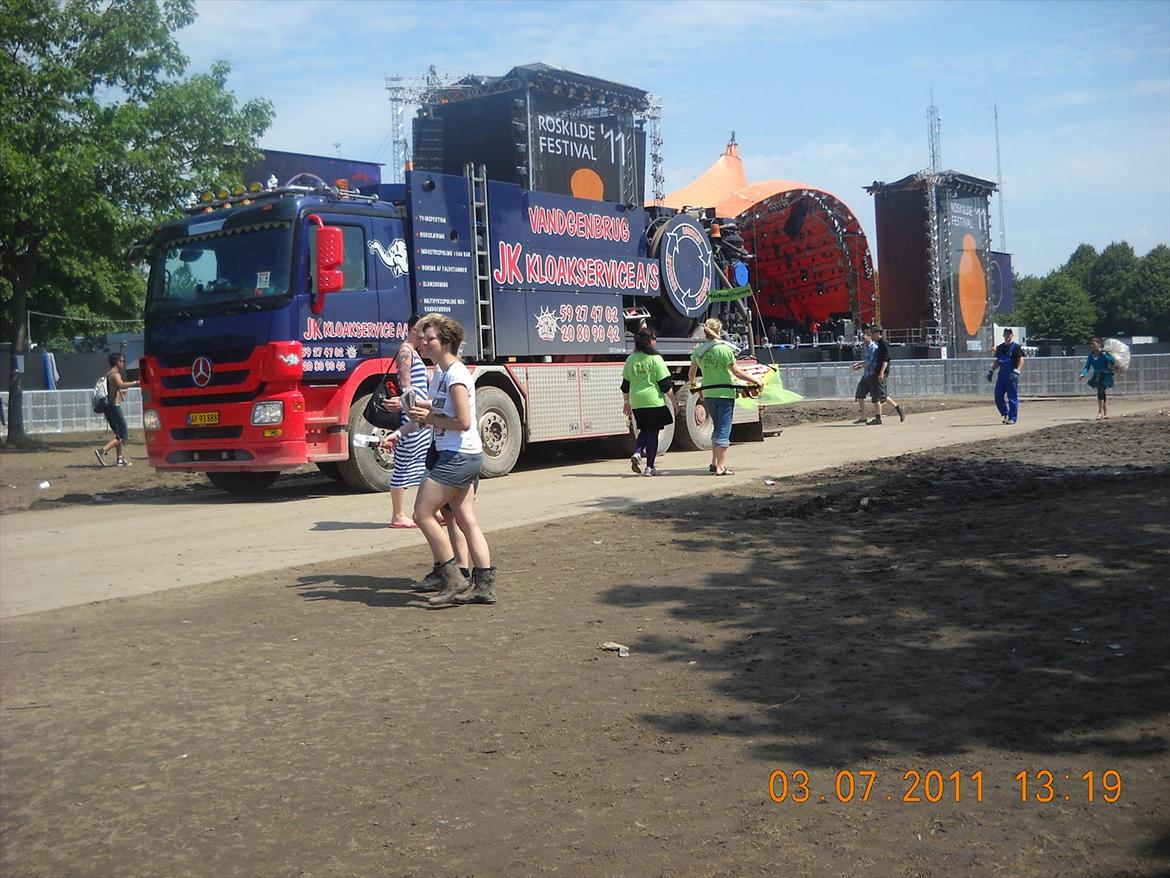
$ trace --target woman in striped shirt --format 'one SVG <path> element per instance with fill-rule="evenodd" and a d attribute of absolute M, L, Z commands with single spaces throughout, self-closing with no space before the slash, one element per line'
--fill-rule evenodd
<path fill-rule="evenodd" d="M 390 483 L 392 506 L 391 528 L 416 528 L 411 516 L 404 511 L 405 488 L 420 486 L 426 474 L 425 461 L 427 450 L 432 441 L 433 428 L 425 427 L 411 431 L 402 430 L 402 439 L 394 447 L 394 466 Z M 426 401 L 428 397 L 428 375 L 426 365 L 417 350 L 419 322 L 417 316 L 412 316 L 408 336 L 403 341 L 396 356 L 399 388 L 404 396 L 409 389 L 416 401 Z M 408 412 L 403 410 L 402 397 L 386 399 L 384 406 L 389 411 L 402 413 L 404 424 L 410 420 Z"/>

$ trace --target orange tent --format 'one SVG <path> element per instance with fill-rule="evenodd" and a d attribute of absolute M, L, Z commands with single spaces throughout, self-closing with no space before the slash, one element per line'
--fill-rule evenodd
<path fill-rule="evenodd" d="M 771 180 L 748 184 L 734 135 L 719 159 L 693 182 L 667 196 L 662 205 L 673 209 L 703 208 L 716 217 L 735 217 L 745 245 L 755 259 L 749 263 L 751 282 L 756 292 L 757 309 L 762 316 L 800 326 L 827 323 L 845 315 L 863 323 L 873 322 L 876 315 L 874 274 L 868 244 L 858 221 L 846 204 L 830 192 L 790 180 Z"/>

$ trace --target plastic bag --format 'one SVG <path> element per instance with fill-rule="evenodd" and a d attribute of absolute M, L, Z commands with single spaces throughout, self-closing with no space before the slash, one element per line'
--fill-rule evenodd
<path fill-rule="evenodd" d="M 1104 342 L 1103 350 L 1108 353 L 1113 357 L 1114 361 L 1113 371 L 1115 375 L 1119 377 L 1125 374 L 1129 366 L 1130 362 L 1131 354 L 1129 346 L 1115 338 L 1109 338 Z"/>

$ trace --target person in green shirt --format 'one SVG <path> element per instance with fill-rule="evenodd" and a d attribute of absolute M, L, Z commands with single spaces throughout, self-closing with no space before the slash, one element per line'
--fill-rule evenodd
<path fill-rule="evenodd" d="M 664 360 L 655 350 L 656 332 L 644 326 L 635 334 L 635 350 L 626 361 L 621 385 L 624 401 L 623 410 L 628 418 L 632 416 L 638 430 L 634 453 L 631 457 L 631 469 L 648 477 L 660 475 L 655 465 L 660 431 L 674 420 L 675 400 L 672 380 Z M 643 471 L 643 454 L 646 466 Z"/>
<path fill-rule="evenodd" d="M 704 407 L 713 423 L 712 456 L 708 471 L 716 475 L 730 475 L 734 472 L 726 467 L 725 460 L 732 427 L 734 405 L 737 393 L 733 377 L 750 384 L 755 382 L 737 361 L 735 349 L 722 338 L 722 322 L 716 318 L 709 318 L 702 326 L 707 340 L 692 353 L 688 379 L 689 386 L 694 387 L 697 375 L 701 371 L 703 387 L 699 389 Z M 702 416 L 696 406 L 696 420 Z"/>

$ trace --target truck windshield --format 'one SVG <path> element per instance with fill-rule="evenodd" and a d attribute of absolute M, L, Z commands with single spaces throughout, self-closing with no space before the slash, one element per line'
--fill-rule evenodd
<path fill-rule="evenodd" d="M 152 256 L 147 309 L 156 313 L 172 311 L 218 311 L 224 304 L 253 303 L 258 306 L 265 298 L 287 295 L 290 290 L 292 242 L 292 224 L 274 223 L 270 225 L 221 231 L 167 241 L 157 247 Z"/>

